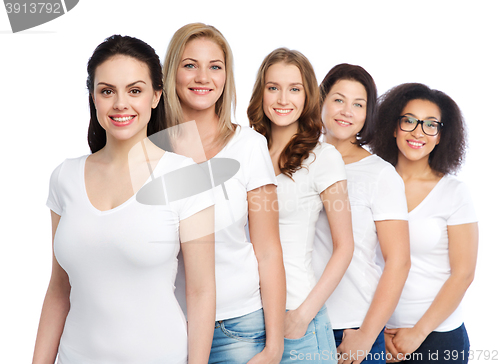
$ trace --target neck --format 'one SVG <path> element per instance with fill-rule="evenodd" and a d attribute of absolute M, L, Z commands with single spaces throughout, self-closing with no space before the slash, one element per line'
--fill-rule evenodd
<path fill-rule="evenodd" d="M 360 147 L 356 144 L 354 144 L 356 138 L 352 139 L 339 139 L 329 134 L 327 134 L 325 140 L 327 143 L 333 145 L 341 154 L 343 158 L 352 155 L 356 153 Z"/>
<path fill-rule="evenodd" d="M 428 156 L 419 160 L 415 161 L 408 160 L 399 152 L 398 161 L 395 168 L 398 173 L 404 180 L 413 179 L 424 179 L 433 178 L 438 175 L 430 166 L 428 160 Z"/>
<path fill-rule="evenodd" d="M 102 158 L 113 164 L 128 164 L 132 161 L 139 160 L 143 161 L 145 158 L 143 150 L 143 146 L 149 146 L 153 144 L 147 137 L 146 131 L 144 133 L 128 140 L 117 140 L 113 138 L 107 138 L 106 145 L 99 152 Z"/>
<path fill-rule="evenodd" d="M 204 110 L 195 110 L 191 109 L 187 110 L 183 107 L 183 116 L 185 122 L 194 120 L 196 124 L 201 140 L 203 144 L 204 148 L 210 147 L 216 138 L 218 134 L 219 126 L 219 118 L 215 111 L 215 104 L 211 108 Z"/>
<path fill-rule="evenodd" d="M 297 121 L 287 126 L 278 126 L 273 123 L 271 125 L 272 144 L 270 150 L 271 153 L 281 152 L 297 132 L 298 130 L 298 123 Z"/>

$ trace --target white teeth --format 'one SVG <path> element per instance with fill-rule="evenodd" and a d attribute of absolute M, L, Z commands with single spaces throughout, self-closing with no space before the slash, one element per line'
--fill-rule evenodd
<path fill-rule="evenodd" d="M 337 120 L 338 123 L 342 125 L 346 125 L 347 126 L 352 124 L 349 123 L 341 120 Z"/>
<path fill-rule="evenodd" d="M 424 143 L 420 143 L 416 142 L 408 141 L 409 144 L 413 146 L 420 147 L 424 145 Z"/>
<path fill-rule="evenodd" d="M 193 91 L 198 92 L 202 92 L 206 93 L 210 91 L 209 89 L 192 89 Z"/>
<path fill-rule="evenodd" d="M 130 116 L 126 117 L 112 117 L 113 120 L 119 122 L 125 122 L 130 120 L 133 119 L 133 116 Z"/>
<path fill-rule="evenodd" d="M 289 109 L 274 109 L 277 113 L 282 114 L 287 114 L 291 112 L 293 110 Z"/>

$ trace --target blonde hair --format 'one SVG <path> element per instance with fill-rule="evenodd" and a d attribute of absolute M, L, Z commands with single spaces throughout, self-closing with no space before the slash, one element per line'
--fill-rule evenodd
<path fill-rule="evenodd" d="M 225 145 L 229 140 L 233 134 L 235 129 L 231 121 L 231 115 L 232 111 L 236 106 L 236 96 L 235 83 L 233 69 L 233 56 L 229 44 L 222 34 L 215 27 L 201 23 L 192 23 L 184 26 L 177 30 L 170 41 L 165 58 L 163 66 L 163 78 L 166 108 L 167 124 L 168 127 L 176 126 L 184 122 L 183 114 L 179 98 L 176 89 L 176 82 L 177 72 L 186 44 L 192 40 L 202 38 L 208 39 L 219 45 L 225 56 L 225 60 L 226 79 L 224 89 L 215 106 L 215 111 L 219 119 L 219 127 L 218 136 L 213 144 Z"/>

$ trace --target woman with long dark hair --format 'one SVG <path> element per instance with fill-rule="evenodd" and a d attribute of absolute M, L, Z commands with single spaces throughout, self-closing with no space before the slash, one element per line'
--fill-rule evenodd
<path fill-rule="evenodd" d="M 370 142 L 373 134 L 377 94 L 375 83 L 369 73 L 363 67 L 347 64 L 338 64 L 329 71 L 320 85 L 320 102 L 326 142 L 335 146 L 341 154 L 346 166 L 348 191 L 351 208 L 355 248 L 353 259 L 341 282 L 326 302 L 341 363 L 354 357 L 357 362 L 385 364 L 384 326 L 396 307 L 410 267 L 409 243 L 406 202 L 403 182 L 392 165 L 367 151 L 363 146 Z M 318 220 L 313 255 L 313 265 L 318 276 L 322 273 L 332 252 L 331 236 L 325 211 L 322 211 Z M 377 253 L 380 249 L 385 265 L 383 269 L 377 264 Z"/>
<path fill-rule="evenodd" d="M 42 310 L 35 348 L 33 363 L 54 363 L 57 354 L 59 364 L 84 363 L 187 363 L 189 353 L 189 363 L 206 363 L 208 359 L 215 308 L 214 250 L 213 237 L 213 197 L 207 192 L 182 198 L 164 192 L 167 188 L 154 192 L 155 182 L 162 181 L 164 175 L 191 168 L 199 178 L 204 178 L 192 160 L 163 150 L 147 138 L 165 127 L 162 74 L 158 56 L 150 46 L 137 38 L 115 35 L 108 38 L 96 48 L 88 63 L 88 85 L 91 116 L 88 139 L 92 154 L 64 161 L 52 174 L 47 205 L 51 210 L 53 238 L 53 257 L 52 274 Z M 174 282 L 177 270 L 177 254 L 180 248 L 184 252 L 188 292 L 188 309 L 191 314 L 188 326 L 174 295 Z"/>

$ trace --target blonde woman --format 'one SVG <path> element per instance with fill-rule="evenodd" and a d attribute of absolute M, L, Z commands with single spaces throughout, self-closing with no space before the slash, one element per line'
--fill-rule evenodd
<path fill-rule="evenodd" d="M 232 123 L 231 110 L 236 101 L 231 50 L 223 35 L 214 27 L 199 23 L 193 23 L 180 28 L 170 41 L 164 63 L 164 81 L 168 127 L 183 126 L 185 122 L 194 121 L 200 137 L 205 159 L 209 160 L 214 179 L 218 180 L 217 162 L 226 162 L 229 158 L 237 164 L 236 172 L 214 188 L 215 194 L 216 285 L 217 289 L 216 318 L 210 363 L 279 363 L 283 349 L 283 326 L 285 302 L 285 280 L 278 226 L 278 212 L 266 207 L 276 201 L 276 180 L 264 137 L 247 127 L 241 127 Z M 173 143 L 186 156 L 195 151 L 185 147 L 182 142 Z M 247 221 L 250 239 L 246 238 L 245 228 Z"/>

